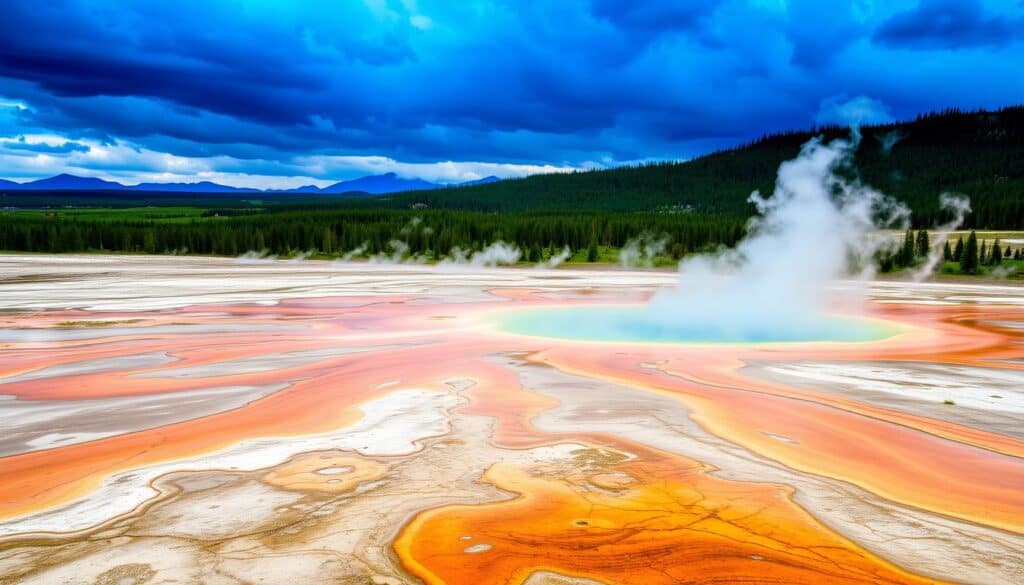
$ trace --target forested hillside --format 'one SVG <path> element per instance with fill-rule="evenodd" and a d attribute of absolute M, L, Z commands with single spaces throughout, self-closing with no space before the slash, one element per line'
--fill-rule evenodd
<path fill-rule="evenodd" d="M 508 211 L 581 209 L 623 212 L 643 210 L 686 210 L 745 216 L 753 212 L 747 200 L 753 189 L 770 192 L 780 163 L 797 155 L 801 144 L 819 134 L 827 138 L 849 137 L 849 129 L 829 127 L 769 136 L 748 145 L 683 162 L 664 163 L 560 175 L 542 175 L 484 185 L 441 190 L 410 192 L 366 200 L 360 204 L 396 207 L 422 206 L 487 211 Z M 963 112 L 955 110 L 921 116 L 915 121 L 864 127 L 855 163 L 863 181 L 911 205 L 916 227 L 932 225 L 939 218 L 938 195 L 945 191 L 969 194 L 975 211 L 968 219 L 967 227 L 1002 228 L 1024 228 L 1024 105 L 993 112 Z"/>

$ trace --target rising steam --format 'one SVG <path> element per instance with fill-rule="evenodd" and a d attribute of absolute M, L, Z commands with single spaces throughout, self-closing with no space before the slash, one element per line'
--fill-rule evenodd
<path fill-rule="evenodd" d="M 563 263 L 571 257 L 571 250 L 569 246 L 564 246 L 562 250 L 558 254 L 554 254 L 546 260 L 536 264 L 536 268 L 545 269 L 555 268 Z"/>
<path fill-rule="evenodd" d="M 913 281 L 919 282 L 930 276 L 934 272 L 935 268 L 942 259 L 943 255 L 943 248 L 949 237 L 950 233 L 958 228 L 963 222 L 965 215 L 971 211 L 970 200 L 966 196 L 943 193 L 940 197 L 940 207 L 953 212 L 953 218 L 948 222 L 935 228 L 935 235 L 930 243 L 931 247 L 925 262 L 913 275 Z"/>
<path fill-rule="evenodd" d="M 486 267 L 492 267 L 505 264 L 515 264 L 521 256 L 521 250 L 516 246 L 498 240 L 481 250 L 473 252 L 455 246 L 448 257 L 438 263 L 437 268 L 441 270 L 449 270 L 461 267 L 479 268 Z"/>
<path fill-rule="evenodd" d="M 889 132 L 875 137 L 879 142 L 881 150 L 883 155 L 888 156 L 896 145 L 899 142 L 904 138 L 904 134 L 896 129 Z"/>
<path fill-rule="evenodd" d="M 297 253 L 293 256 L 286 261 L 292 263 L 299 263 L 303 262 L 313 256 L 314 252 L 313 250 L 309 250 L 305 251 L 301 251 Z"/>
<path fill-rule="evenodd" d="M 355 258 L 363 255 L 367 251 L 368 247 L 368 242 L 363 242 L 362 244 L 353 249 L 346 252 L 339 258 L 337 262 L 344 263 L 351 262 Z"/>
<path fill-rule="evenodd" d="M 241 265 L 271 262 L 277 259 L 276 255 L 271 255 L 268 250 L 264 249 L 259 251 L 248 251 L 240 255 L 236 258 L 235 263 Z"/>
<path fill-rule="evenodd" d="M 392 239 L 388 243 L 385 249 L 368 257 L 367 261 L 371 264 L 384 265 L 391 265 L 407 263 L 416 264 L 420 264 L 426 261 L 426 258 L 421 255 L 409 255 L 410 247 L 404 240 Z"/>
<path fill-rule="evenodd" d="M 755 192 L 750 197 L 760 214 L 748 223 L 748 235 L 733 249 L 693 257 L 680 262 L 677 287 L 660 292 L 650 301 L 648 319 L 670 320 L 672 326 L 698 329 L 723 338 L 754 339 L 769 333 L 797 337 L 804 331 L 822 329 L 837 299 L 828 292 L 831 280 L 846 276 L 870 277 L 873 273 L 875 252 L 892 243 L 870 235 L 876 228 L 906 225 L 908 209 L 877 191 L 842 177 L 836 172 L 850 164 L 858 136 L 855 132 L 853 141 L 835 140 L 827 144 L 815 138 L 804 145 L 798 157 L 780 165 L 774 195 L 768 199 Z"/>
<path fill-rule="evenodd" d="M 638 236 L 627 241 L 620 251 L 619 256 L 619 264 L 624 267 L 644 267 L 649 268 L 653 266 L 654 258 L 665 251 L 669 240 L 667 235 L 656 236 L 650 233 L 643 233 Z"/>

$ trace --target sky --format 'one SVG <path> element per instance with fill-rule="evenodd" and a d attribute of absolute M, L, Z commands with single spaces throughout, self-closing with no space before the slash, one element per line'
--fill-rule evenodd
<path fill-rule="evenodd" d="M 0 24 L 0 177 L 22 181 L 64 172 L 131 183 L 210 180 L 234 186 L 286 188 L 388 172 L 440 182 L 458 182 L 493 175 L 506 177 L 670 159 L 682 160 L 777 131 L 831 123 L 870 123 L 911 118 L 919 113 L 949 108 L 996 108 L 1024 102 L 1024 0 L 708 0 L 704 1 L 580 0 L 519 0 L 143 1 L 6 0 Z"/>

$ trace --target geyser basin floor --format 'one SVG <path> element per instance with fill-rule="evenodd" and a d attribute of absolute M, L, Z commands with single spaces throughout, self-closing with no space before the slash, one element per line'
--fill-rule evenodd
<path fill-rule="evenodd" d="M 1001 430 L 1020 417 L 1010 390 L 1024 385 L 1024 309 L 993 302 L 1024 301 L 1024 288 L 878 283 L 874 293 L 896 303 L 868 303 L 868 319 L 838 325 L 853 342 L 749 343 L 600 343 L 509 333 L 493 321 L 501 314 L 582 307 L 559 334 L 580 331 L 599 304 L 629 307 L 676 277 L 669 273 L 512 270 L 440 273 L 428 268 L 274 262 L 244 266 L 212 257 L 0 256 L 0 385 L 0 429 L 19 433 L 0 456 L 0 585 L 70 583 L 355 583 L 644 585 L 679 583 L 1021 583 L 1024 564 L 1024 440 Z M 864 332 L 879 323 L 909 332 L 887 337 Z"/>
<path fill-rule="evenodd" d="M 500 329 L 513 333 L 533 336 L 584 341 L 647 343 L 718 343 L 722 344 L 755 343 L 760 344 L 810 342 L 860 342 L 881 340 L 900 333 L 900 328 L 895 325 L 868 319 L 834 315 L 817 318 L 787 329 L 772 328 L 689 325 L 661 317 L 645 306 L 591 305 L 529 308 L 500 311 L 495 317 L 495 322 Z"/>

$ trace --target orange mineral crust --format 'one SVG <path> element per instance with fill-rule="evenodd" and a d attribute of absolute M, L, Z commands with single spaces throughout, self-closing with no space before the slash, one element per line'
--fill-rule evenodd
<path fill-rule="evenodd" d="M 0 583 L 64 582 L 91 566 L 130 573 L 95 573 L 88 583 L 145 573 L 139 551 L 159 551 L 167 566 L 150 568 L 165 582 L 194 582 L 174 567 L 217 565 L 238 582 L 278 582 L 293 569 L 242 574 L 259 559 L 310 564 L 295 582 L 350 578 L 382 583 L 559 583 L 560 575 L 604 583 L 915 583 L 963 580 L 955 568 L 970 567 L 973 582 L 1011 582 L 1024 571 L 1024 440 L 1012 423 L 1023 412 L 1014 377 L 1024 375 L 1024 309 L 1015 306 L 870 302 L 863 316 L 895 326 L 892 337 L 857 342 L 667 343 L 577 340 L 513 333 L 499 324 L 513 310 L 637 303 L 641 294 L 627 287 L 534 284 L 486 287 L 436 279 L 397 272 L 379 294 L 319 295 L 251 302 L 181 303 L 162 309 L 60 310 L 0 313 L 0 424 Z M 930 393 L 961 373 L 924 385 L 917 366 L 972 369 L 962 392 L 983 391 L 985 402 L 946 405 Z M 906 369 L 909 379 L 890 380 L 902 394 L 845 391 L 835 379 L 855 379 L 845 366 Z M 765 367 L 819 365 L 834 381 L 802 383 L 762 374 Z M 183 543 L 205 543 L 187 559 L 176 557 Z M 70 573 L 49 573 L 64 562 Z"/>
<path fill-rule="evenodd" d="M 280 381 L 290 383 L 287 388 L 238 409 L 176 424 L 63 447 L 0 458 L 0 512 L 0 516 L 19 515 L 32 510 L 69 501 L 93 489 L 102 478 L 116 471 L 211 452 L 247 438 L 311 434 L 351 424 L 360 418 L 359 404 L 371 396 L 387 392 L 373 387 L 381 381 L 381 372 L 401 378 L 419 387 L 439 387 L 448 373 L 443 367 L 447 353 L 412 348 L 378 355 L 368 354 L 339 360 L 329 369 L 321 363 L 296 370 L 235 376 L 232 383 Z"/>
<path fill-rule="evenodd" d="M 428 584 L 520 584 L 539 570 L 629 585 L 702 582 L 815 583 L 934 583 L 911 575 L 841 539 L 791 503 L 784 487 L 723 481 L 709 477 L 698 463 L 645 450 L 629 461 L 617 453 L 580 449 L 576 458 L 579 466 L 537 465 L 528 469 L 500 463 L 490 468 L 481 480 L 517 495 L 512 500 L 477 506 L 454 506 L 426 511 L 409 522 L 394 546 L 407 569 Z"/>
<path fill-rule="evenodd" d="M 889 411 L 824 394 L 785 388 L 741 376 L 737 371 L 748 361 L 857 360 L 946 361 L 945 346 L 950 347 L 950 358 L 957 363 L 1018 370 L 1021 365 L 995 362 L 1022 354 L 1014 335 L 964 327 L 962 323 L 971 312 L 958 307 L 938 321 L 929 320 L 941 312 L 930 307 L 915 319 L 909 309 L 887 309 L 888 315 L 927 329 L 872 343 L 780 344 L 772 346 L 729 345 L 678 350 L 645 345 L 629 347 L 619 344 L 566 344 L 543 351 L 530 359 L 580 375 L 597 377 L 674 395 L 691 411 L 694 419 L 713 433 L 797 469 L 848 481 L 897 502 L 1024 534 L 1022 489 L 1024 485 L 1024 443 L 1019 439 L 903 413 Z M 985 319 L 1020 319 L 1019 311 L 992 312 L 984 312 Z"/>
<path fill-rule="evenodd" d="M 287 490 L 308 491 L 347 492 L 353 489 L 361 483 L 378 479 L 384 476 L 387 470 L 387 466 L 373 460 L 348 456 L 342 456 L 319 453 L 313 453 L 301 457 L 277 468 L 262 477 L 263 481 Z"/>

